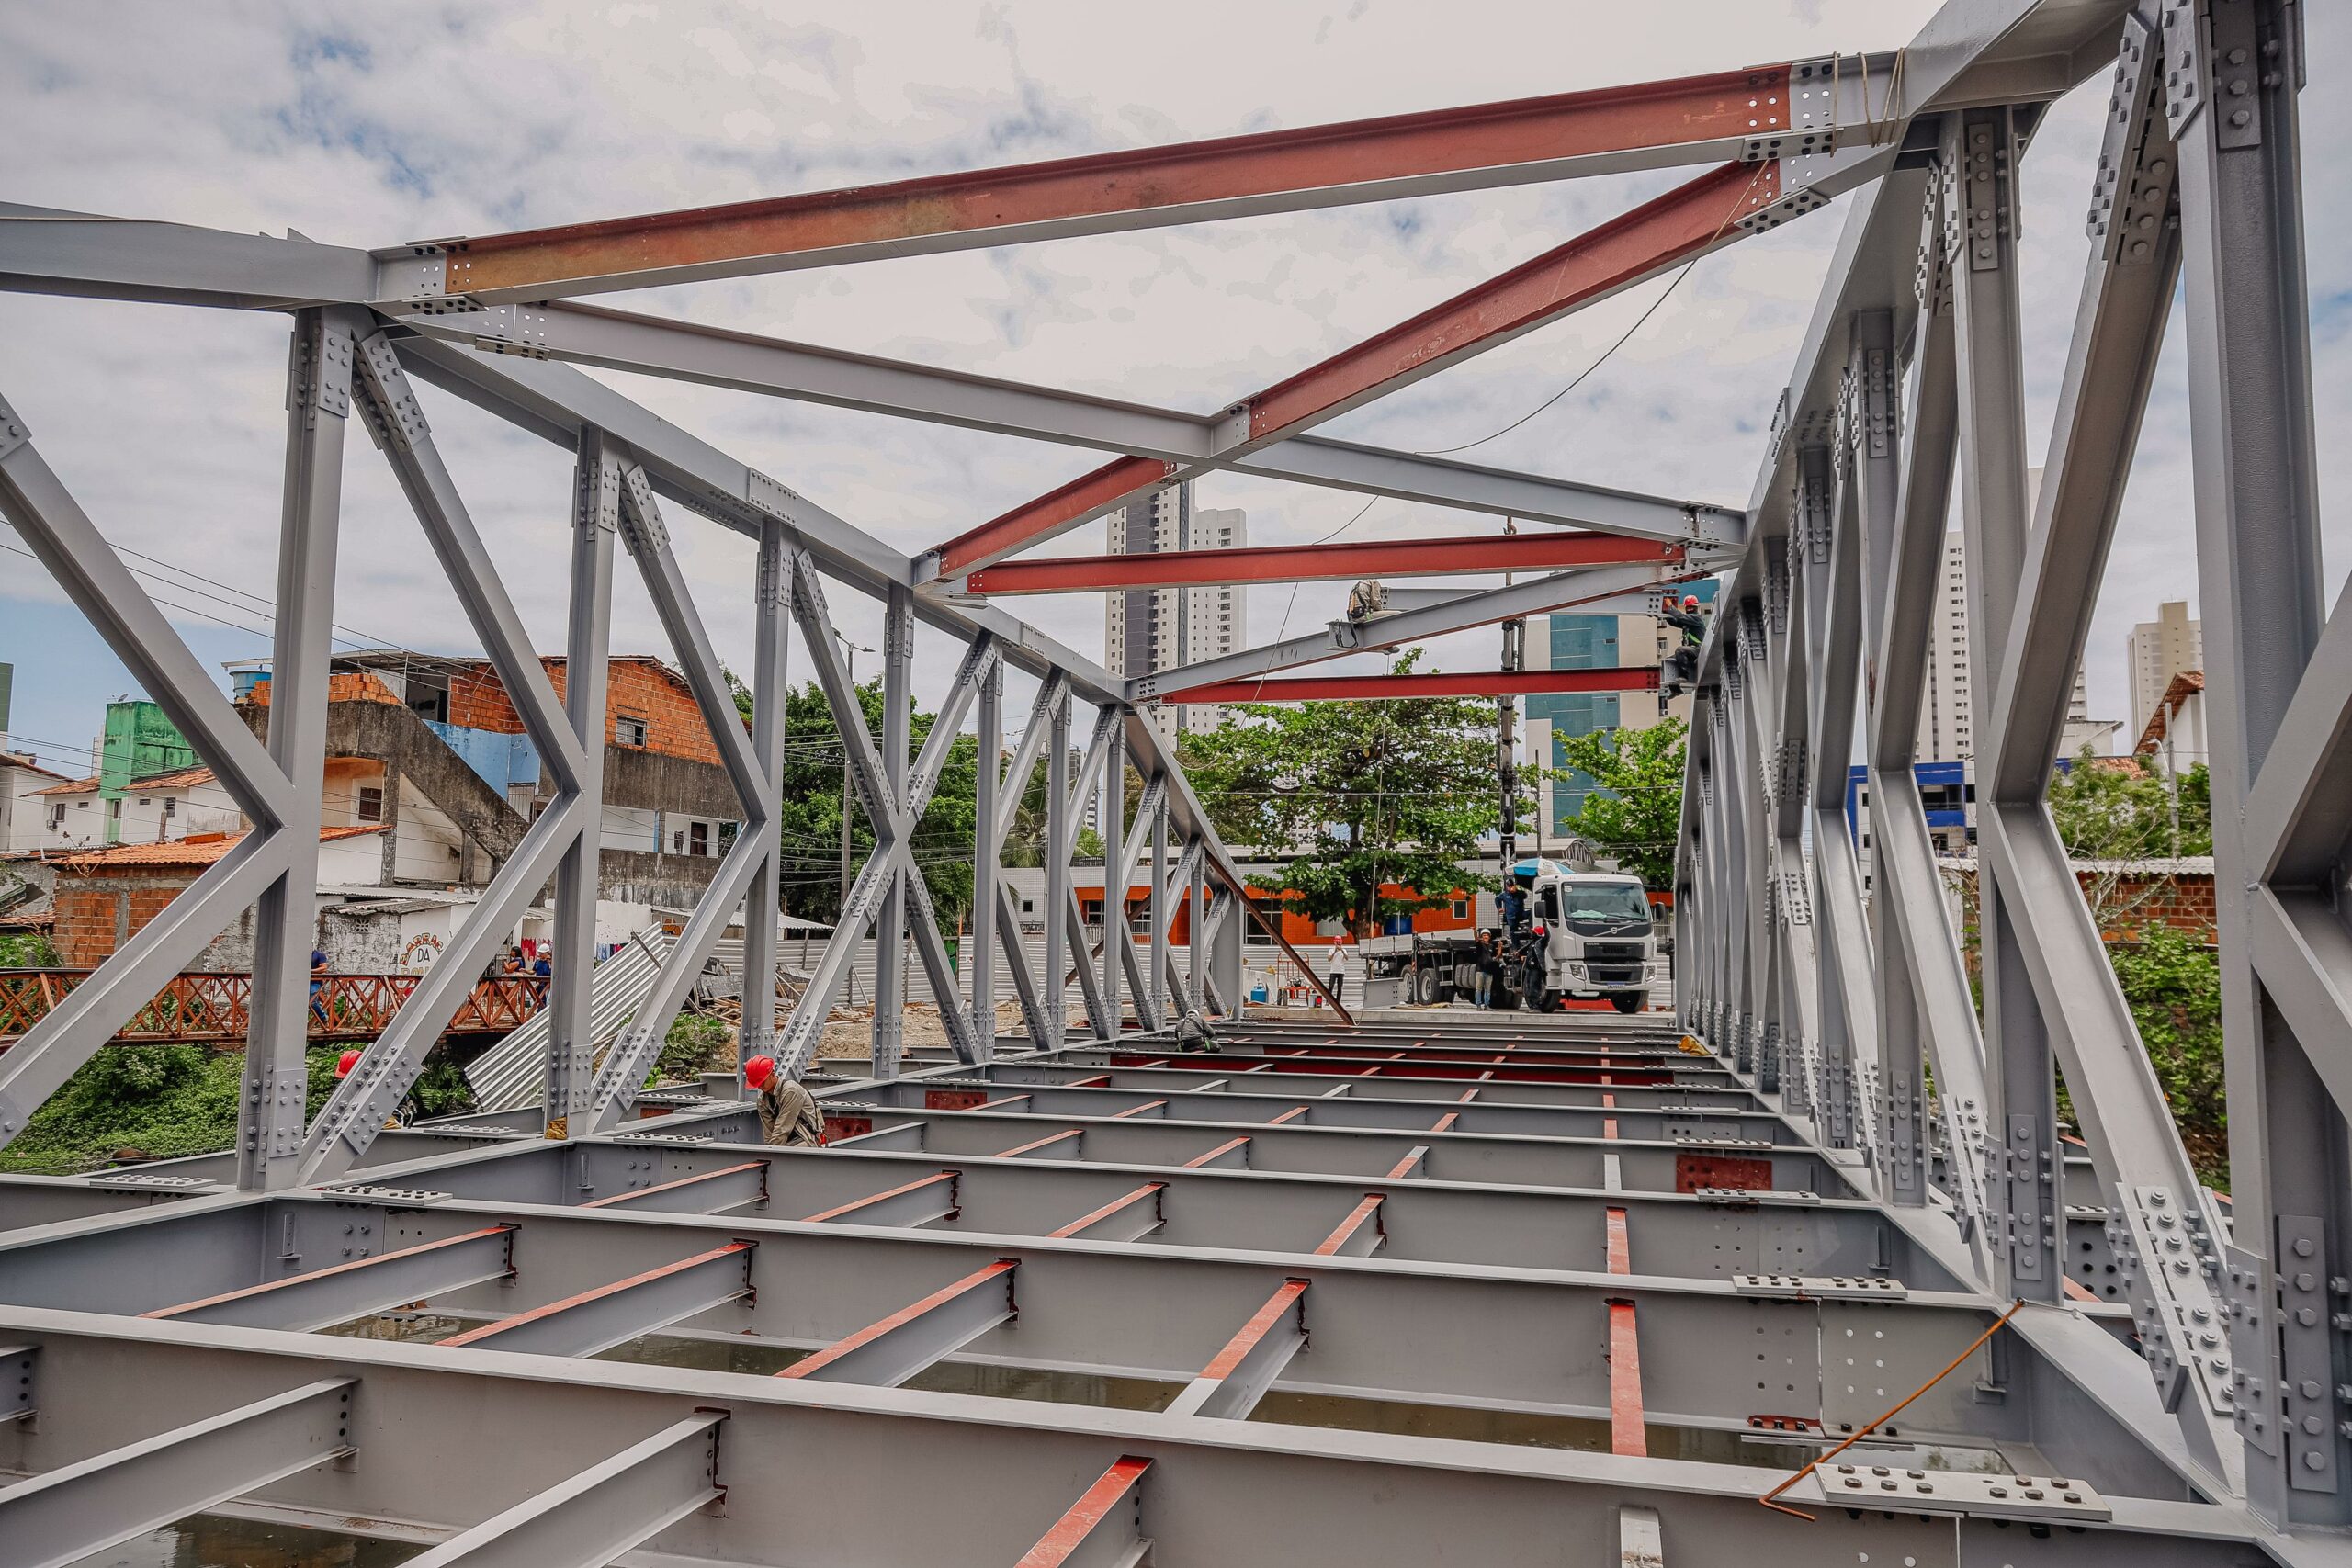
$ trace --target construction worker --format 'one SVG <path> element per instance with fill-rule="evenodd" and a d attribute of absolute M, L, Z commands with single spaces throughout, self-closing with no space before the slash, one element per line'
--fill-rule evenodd
<path fill-rule="evenodd" d="M 1214 1031 L 1198 1008 L 1188 1007 L 1179 1021 L 1174 1033 L 1179 1051 L 1206 1050 L 1214 1047 L 1216 1038 Z"/>
<path fill-rule="evenodd" d="M 1683 595 L 1679 606 L 1670 593 L 1662 600 L 1659 616 L 1680 632 L 1682 646 L 1668 656 L 1666 679 L 1660 688 L 1661 712 L 1666 703 L 1697 679 L 1699 650 L 1703 644 L 1707 625 L 1700 600 L 1694 595 Z"/>
<path fill-rule="evenodd" d="M 1493 929 L 1482 929 L 1478 934 L 1476 964 L 1475 1005 L 1481 1010 L 1495 1009 L 1501 970 L 1498 934 Z"/>
<path fill-rule="evenodd" d="M 745 1080 L 757 1093 L 763 1143 L 773 1145 L 802 1147 L 822 1145 L 824 1119 L 813 1095 L 799 1083 L 780 1072 L 773 1057 L 763 1055 L 751 1059 L 745 1066 Z"/>

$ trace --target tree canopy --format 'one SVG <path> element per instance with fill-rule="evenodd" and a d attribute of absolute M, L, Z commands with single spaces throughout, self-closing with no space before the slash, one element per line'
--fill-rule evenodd
<path fill-rule="evenodd" d="M 1558 757 L 1566 766 L 1589 775 L 1596 784 L 1571 824 L 1574 830 L 1653 889 L 1671 889 L 1680 818 L 1687 730 L 1683 720 L 1671 716 L 1643 729 L 1610 728 L 1557 739 Z"/>
<path fill-rule="evenodd" d="M 1442 903 L 1455 888 L 1491 883 L 1461 868 L 1500 823 L 1493 703 L 1469 698 L 1402 698 L 1374 701 L 1231 705 L 1222 727 L 1183 735 L 1178 751 L 1194 792 L 1227 845 L 1290 864 L 1281 878 L 1251 880 L 1263 890 L 1291 889 L 1297 897 L 1294 908 L 1316 919 L 1352 919 L 1361 934 L 1376 931 L 1379 919 Z M 1383 884 L 1411 889 L 1417 897 L 1383 896 Z M 1410 671 L 1415 654 L 1396 658 L 1393 672 Z"/>
<path fill-rule="evenodd" d="M 2132 925 L 2133 903 L 2162 891 L 2160 881 L 2132 874 L 2123 863 L 2212 853 L 2210 774 L 2201 763 L 2170 780 L 2156 772 L 2116 767 L 2112 759 L 2095 759 L 2088 748 L 2054 775 L 2048 799 L 2062 842 L 2072 860 L 2107 863 L 2079 876 L 2094 917 L 2103 931 Z"/>

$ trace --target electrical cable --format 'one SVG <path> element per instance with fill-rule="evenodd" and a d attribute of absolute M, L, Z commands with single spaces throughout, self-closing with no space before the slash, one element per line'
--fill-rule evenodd
<path fill-rule="evenodd" d="M 1566 396 L 1606 363 L 1661 308 L 1713 247 L 1746 206 L 1766 165 L 1759 164 L 1734 205 L 1705 244 L 1618 338 L 1570 381 L 1526 414 L 1487 435 L 1455 446 L 1416 450 L 1417 456 L 1442 456 L 1465 451 L 1492 441 L 1521 426 Z M 1359 522 L 1381 498 L 1375 497 L 1345 522 L 1309 545 L 1326 544 Z M 1295 604 L 1299 584 L 1295 581 L 1272 645 L 1280 645 Z M 1272 671 L 1261 671 L 1252 692 L 1253 701 L 1262 697 L 1262 688 Z"/>

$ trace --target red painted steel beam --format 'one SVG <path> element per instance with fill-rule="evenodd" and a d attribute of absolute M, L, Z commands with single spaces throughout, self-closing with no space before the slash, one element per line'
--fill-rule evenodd
<path fill-rule="evenodd" d="M 1065 1568 L 1079 1562 L 1081 1550 L 1091 1559 L 1097 1543 L 1108 1540 L 1131 1541 L 1139 1532 L 1140 1483 L 1151 1466 L 1151 1460 L 1128 1456 L 1116 1461 L 1021 1559 L 1015 1568 Z"/>
<path fill-rule="evenodd" d="M 1350 1213 L 1314 1250 L 1317 1256 L 1364 1256 L 1385 1245 L 1385 1226 L 1380 1217 L 1385 1194 L 1373 1194 L 1364 1199 Z"/>
<path fill-rule="evenodd" d="M 1030 1156 L 1044 1149 L 1064 1144 L 1072 1145 L 1068 1152 L 1069 1157 L 1076 1157 L 1082 1137 L 1081 1130 L 1072 1129 L 1018 1145 L 989 1156 L 996 1158 L 1014 1158 Z"/>
<path fill-rule="evenodd" d="M 1587 670 L 1443 672 L 1300 677 L 1219 682 L 1165 694 L 1152 699 L 1159 704 L 1274 703 L 1322 700 L 1370 700 L 1508 695 L 1571 693 L 1657 691 L 1660 673 L 1655 666 Z"/>
<path fill-rule="evenodd" d="M 141 1314 L 141 1318 L 164 1320 L 193 1316 L 221 1306 L 295 1292 L 323 1280 L 411 1263 L 420 1257 L 463 1247 L 500 1235 L 508 1238 L 502 1266 L 492 1277 L 513 1278 L 512 1238 L 518 1226 L 502 1224 L 290 1276 Z"/>
<path fill-rule="evenodd" d="M 1002 562 L 972 571 L 964 585 L 970 593 L 999 596 L 1132 589 L 1445 575 L 1634 564 L 1681 565 L 1685 551 L 1678 545 L 1605 533 L 1567 531 L 1219 550 L 1172 551 L 1138 555 L 1104 555 Z"/>
<path fill-rule="evenodd" d="M 1251 1139 L 1245 1135 L 1233 1138 L 1203 1154 L 1184 1162 L 1182 1168 L 1206 1168 L 1235 1156 L 1232 1168 L 1246 1168 L 1248 1165 L 1247 1151 Z"/>
<path fill-rule="evenodd" d="M 1012 1302 L 1012 1276 L 1019 1267 L 1018 1259 L 999 1259 L 825 1348 L 774 1375 L 784 1380 L 807 1379 L 867 1346 L 904 1329 L 930 1314 L 975 1293 L 993 1290 L 1001 1280 L 1005 1295 L 1004 1317 L 1018 1314 Z M 951 1346 L 941 1354 L 951 1354 L 959 1346 Z"/>
<path fill-rule="evenodd" d="M 1740 141 L 1786 129 L 1788 65 L 1775 64 L 1691 77 L 1100 154 L 445 242 L 447 294 L 510 299 L 545 299 L 891 255 L 949 250 L 1567 177 L 1579 172 L 1566 161 L 1613 153 L 1645 154 L 1610 161 L 1608 171 L 1727 155 Z"/>
<path fill-rule="evenodd" d="M 1616 1454 L 1644 1455 L 1647 1453 L 1644 1401 L 1642 1393 L 1635 1304 L 1629 1301 L 1614 1300 L 1608 1302 L 1611 1448 Z M 1606 1243 L 1608 1272 L 1615 1277 L 1631 1275 L 1628 1214 L 1624 1208 L 1611 1207 L 1606 1211 Z"/>
<path fill-rule="evenodd" d="M 437 1342 L 443 1348 L 473 1347 L 604 1300 L 636 1290 L 727 1258 L 747 1257 L 757 1244 L 751 1242 L 734 1242 L 615 1281 L 483 1325 Z M 747 1295 L 750 1291 L 747 1274 L 736 1296 Z"/>
<path fill-rule="evenodd" d="M 1770 206 L 1780 198 L 1780 164 L 1774 162 L 1726 164 L 1241 401 L 1227 417 L 1246 420 L 1246 434 L 1227 451 L 1234 455 L 1293 435 L 1602 299 L 1713 246 L 1747 214 Z M 1138 491 L 1158 487 L 1195 470 L 1160 459 L 1128 457 L 1115 460 L 939 546 L 939 576 L 960 575 L 1102 513 Z"/>
<path fill-rule="evenodd" d="M 597 1209 L 623 1204 L 656 1195 L 689 1189 L 757 1168 L 764 1174 L 769 1161 L 749 1161 L 705 1172 L 699 1173 L 643 1188 L 630 1190 L 580 1204 L 580 1209 Z"/>
<path fill-rule="evenodd" d="M 1048 1233 L 1049 1239 L 1132 1239 L 1159 1225 L 1159 1201 L 1167 1184 L 1156 1182 L 1146 1184 Z M 1128 1213 L 1148 1202 L 1153 1206 L 1148 1215 Z M 1133 1222 L 1148 1219 L 1136 1229 Z"/>
<path fill-rule="evenodd" d="M 805 1216 L 802 1223 L 823 1223 L 846 1219 L 890 1201 L 943 1186 L 946 1189 L 943 1194 L 935 1194 L 943 1202 L 942 1213 L 951 1216 L 956 1212 L 956 1195 L 961 1172 L 946 1168 L 930 1176 Z"/>

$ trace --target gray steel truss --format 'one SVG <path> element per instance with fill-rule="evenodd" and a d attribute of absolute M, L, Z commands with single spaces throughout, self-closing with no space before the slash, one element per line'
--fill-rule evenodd
<path fill-rule="evenodd" d="M 358 250 L 0 204 L 0 288 L 286 314 L 291 328 L 270 723 L 256 739 L 0 401 L 0 512 L 198 750 L 252 829 L 0 1057 L 0 1144 L 243 909 L 256 909 L 254 1007 L 234 1146 L 148 1169 L 0 1179 L 0 1568 L 69 1562 L 207 1509 L 424 1545 L 419 1563 L 1051 1563 L 1716 1562 L 2193 1565 L 2342 1562 L 2352 1514 L 2352 604 L 2323 606 L 2296 100 L 2305 74 L 2299 0 L 1950 0 L 1907 48 L 1727 73 L 1754 133 L 1663 142 L 1637 88 L 1620 146 L 1577 152 L 1498 142 L 1461 167 L 1367 182 L 1322 164 L 1259 194 L 1009 220 L 985 213 L 896 239 L 665 261 L 468 295 L 468 241 Z M 1326 439 L 1307 429 L 1528 328 L 1428 344 L 1287 419 L 1160 410 L 568 302 L 660 283 L 1724 159 L 1754 165 L 1755 210 L 1671 252 L 1694 257 L 1847 195 L 1845 225 L 1746 507 L 1690 502 Z M 1499 1020 L 1464 1012 L 1245 1017 L 1245 937 L 1289 958 L 1147 705 L 1176 694 L 1575 604 L 1637 607 L 1704 573 L 1724 578 L 1699 667 L 1676 869 L 1677 1018 Z M 963 591 L 962 573 L 1133 498 L 1087 490 L 943 570 L 651 413 L 580 365 L 1096 448 L 1182 477 L 1216 469 L 1673 541 L 1682 559 L 1396 596 L 1395 613 L 1132 679 Z M 344 435 L 354 411 L 385 457 L 556 789 L 412 999 L 313 1118 L 305 1114 L 308 991 Z M 2183 299 L 2211 721 L 2233 1201 L 2200 1185 L 2068 867 L 2046 795 L 2174 296 Z M 590 1011 L 615 547 L 633 559 L 741 804 L 737 837 L 636 1014 L 606 1043 Z M 2031 492 L 2017 288 L 2019 165 L 2048 103 L 2112 67 L 2086 267 L 2039 491 Z M 559 696 L 447 467 L 418 381 L 571 455 L 567 671 Z M 470 976 L 551 882 L 557 938 L 542 1106 L 400 1128 L 393 1119 Z M 797 626 L 875 841 L 790 1017 L 775 1020 L 788 649 Z M 1912 769 L 1931 605 L 1956 479 L 1970 560 L 1978 905 L 1956 931 Z M 824 1147 L 767 1148 L 740 1076 L 640 1089 L 714 942 L 741 916 L 747 976 L 741 1055 L 772 1055 L 820 1096 Z M 752 714 L 740 716 L 672 531 L 714 525 L 757 545 Z M 955 959 L 915 844 L 960 736 L 978 742 L 969 940 Z M 873 727 L 833 636 L 832 592 L 881 606 L 883 715 Z M 878 1005 L 864 1055 L 820 1058 L 819 1038 L 870 934 Z M 956 671 L 919 746 L 911 724 L 917 635 L 948 639 Z M 904 1037 L 910 961 L 942 1003 L 943 1049 Z M 1005 870 L 1017 834 L 1043 863 L 1044 900 L 1025 912 Z M 1845 807 L 1857 760 L 1871 792 L 1867 869 Z M 1004 746 L 1007 671 L 1037 688 L 1017 742 Z M 1089 820 L 1102 841 L 1099 925 L 1077 852 Z M 1221 1016 L 1208 1050 L 1182 1049 L 1172 1027 L 1192 1010 Z M 1671 265 L 1629 254 L 1595 299 Z"/>

